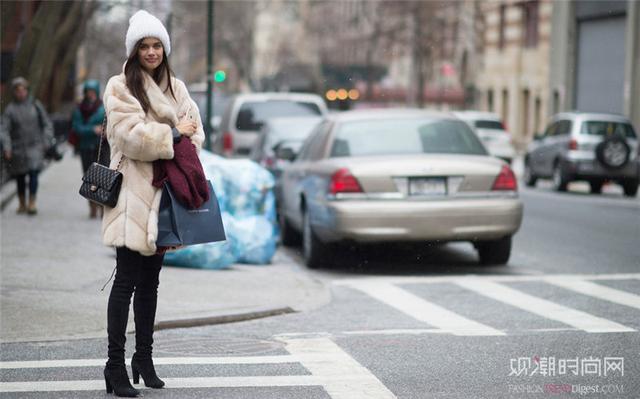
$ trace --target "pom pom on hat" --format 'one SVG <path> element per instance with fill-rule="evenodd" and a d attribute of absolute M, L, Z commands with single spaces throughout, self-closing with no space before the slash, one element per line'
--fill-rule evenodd
<path fill-rule="evenodd" d="M 163 45 L 165 54 L 168 56 L 171 50 L 169 34 L 160 20 L 146 11 L 144 10 L 138 10 L 129 20 L 129 27 L 126 34 L 126 39 L 125 41 L 127 56 L 128 57 L 134 49 L 137 42 L 141 39 L 148 37 L 153 37 L 159 39 Z"/>

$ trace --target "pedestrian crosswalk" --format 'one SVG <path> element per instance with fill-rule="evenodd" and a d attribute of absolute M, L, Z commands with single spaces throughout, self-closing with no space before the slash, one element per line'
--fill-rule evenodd
<path fill-rule="evenodd" d="M 434 303 L 407 290 L 402 286 L 418 284 L 453 284 L 479 296 L 488 298 L 507 307 L 525 312 L 563 324 L 569 328 L 590 333 L 612 333 L 635 332 L 638 326 L 630 326 L 530 294 L 509 286 L 508 283 L 518 283 L 533 282 L 545 284 L 566 290 L 568 295 L 577 293 L 595 299 L 640 310 L 640 295 L 607 286 L 601 283 L 605 281 L 634 280 L 640 285 L 640 274 L 600 274 L 598 275 L 558 275 L 478 276 L 474 275 L 421 277 L 376 277 L 335 281 L 334 285 L 352 288 L 367 295 L 422 323 L 435 327 L 435 331 L 461 336 L 501 336 L 507 333 L 484 322 L 458 314 L 445 306 Z"/>
<path fill-rule="evenodd" d="M 191 388 L 233 388 L 278 387 L 322 387 L 332 399 L 391 399 L 396 397 L 371 372 L 361 365 L 328 337 L 298 338 L 279 337 L 289 355 L 228 357 L 158 357 L 154 359 L 156 366 L 167 365 L 208 365 L 251 364 L 257 365 L 280 364 L 300 364 L 310 373 L 301 375 L 229 376 L 172 378 L 163 378 L 168 389 Z M 20 381 L 0 382 L 0 393 L 76 392 L 87 391 L 98 391 L 104 389 L 104 380 L 61 380 L 39 381 Z M 60 360 L 10 361 L 0 362 L 0 370 L 11 370 L 92 367 L 102 367 L 105 359 L 64 359 Z M 96 375 L 100 375 L 100 370 L 96 369 Z"/>
<path fill-rule="evenodd" d="M 319 390 L 323 396 L 335 399 L 379 399 L 396 398 L 395 394 L 374 374 L 337 343 L 357 342 L 360 337 L 399 335 L 436 335 L 474 338 L 508 336 L 519 332 L 517 328 L 532 327 L 525 331 L 542 334 L 566 331 L 591 334 L 614 333 L 634 333 L 640 330 L 640 273 L 635 274 L 478 276 L 368 277 L 333 281 L 350 299 L 357 295 L 373 314 L 377 307 L 385 306 L 387 311 L 396 312 L 411 323 L 400 328 L 391 328 L 368 329 L 360 323 L 344 324 L 340 328 L 358 326 L 350 330 L 323 332 L 290 332 L 273 335 L 272 340 L 281 342 L 283 351 L 278 347 L 278 354 L 247 356 L 233 356 L 155 357 L 157 367 L 171 365 L 171 371 L 184 370 L 165 379 L 167 389 L 209 389 L 215 398 L 219 389 L 281 389 L 283 397 L 292 397 L 289 392 L 294 388 L 307 391 Z M 99 378 L 105 359 L 7 360 L 0 362 L 0 396 L 17 397 L 39 397 L 44 393 L 51 397 L 76 397 L 105 389 L 102 379 L 86 379 L 88 374 Z M 220 375 L 222 369 L 230 369 L 239 365 L 252 365 L 243 372 L 250 375 Z M 490 303 L 494 307 L 481 313 L 480 308 Z M 196 375 L 188 366 L 202 366 Z M 456 303 L 456 294 L 465 297 Z M 350 311 L 349 303 L 341 306 Z M 281 367 L 275 376 L 272 370 Z M 528 282 L 536 285 L 526 288 Z"/>

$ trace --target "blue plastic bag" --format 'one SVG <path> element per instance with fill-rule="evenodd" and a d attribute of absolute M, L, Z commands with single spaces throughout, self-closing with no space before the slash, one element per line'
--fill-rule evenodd
<path fill-rule="evenodd" d="M 228 267 L 234 263 L 269 264 L 276 250 L 279 233 L 277 222 L 274 189 L 275 179 L 267 170 L 254 162 L 246 159 L 227 159 L 203 150 L 200 154 L 200 159 L 207 178 L 212 182 L 213 188 L 217 194 L 227 241 L 192 246 L 165 254 L 165 263 L 178 266 L 211 269 L 220 269 Z"/>

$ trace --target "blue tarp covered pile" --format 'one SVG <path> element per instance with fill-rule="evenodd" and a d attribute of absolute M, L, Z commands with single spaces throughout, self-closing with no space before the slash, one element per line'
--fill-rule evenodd
<path fill-rule="evenodd" d="M 207 178 L 211 181 L 219 202 L 227 239 L 223 242 L 212 243 L 190 246 L 180 250 L 166 253 L 164 264 L 186 267 L 212 269 L 223 269 L 235 263 L 269 264 L 275 252 L 279 233 L 276 217 L 276 208 L 274 192 L 274 179 L 271 173 L 254 162 L 246 159 L 227 159 L 202 149 L 200 157 Z"/>

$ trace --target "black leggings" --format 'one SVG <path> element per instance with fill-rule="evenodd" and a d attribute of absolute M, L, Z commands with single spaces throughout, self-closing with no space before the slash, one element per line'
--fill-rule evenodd
<path fill-rule="evenodd" d="M 141 360 L 151 358 L 153 339 L 153 332 L 157 303 L 157 291 L 159 283 L 159 275 L 164 255 L 144 256 L 125 247 L 118 247 L 116 273 L 108 304 L 107 330 L 108 334 L 108 357 L 107 366 L 115 367 L 124 366 L 126 340 L 125 336 L 132 293 L 135 293 L 133 303 L 135 326 L 136 350 L 135 357 Z"/>
<path fill-rule="evenodd" d="M 30 170 L 28 173 L 17 175 L 15 177 L 17 185 L 17 192 L 20 197 L 25 197 L 26 193 L 26 177 L 29 176 L 29 193 L 33 198 L 37 193 L 38 186 L 38 182 L 39 170 Z"/>

